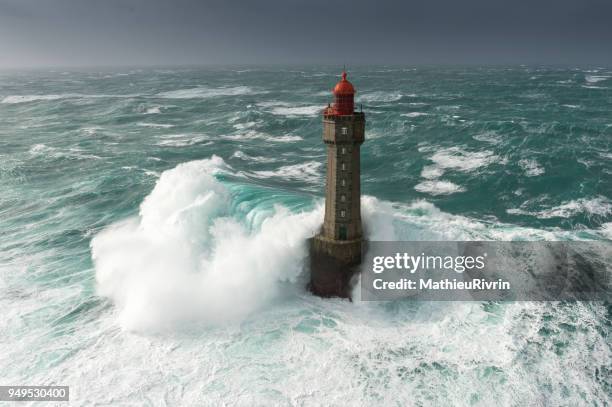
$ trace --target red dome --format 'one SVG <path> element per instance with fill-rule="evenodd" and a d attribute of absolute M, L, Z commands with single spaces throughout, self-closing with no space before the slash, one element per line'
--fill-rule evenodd
<path fill-rule="evenodd" d="M 355 94 L 355 90 L 352 84 L 346 78 L 347 75 L 346 72 L 343 72 L 341 81 L 339 81 L 336 85 L 333 90 L 334 95 L 353 95 Z"/>

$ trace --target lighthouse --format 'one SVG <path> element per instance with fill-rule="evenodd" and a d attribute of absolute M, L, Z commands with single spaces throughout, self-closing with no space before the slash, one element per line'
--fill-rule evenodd
<path fill-rule="evenodd" d="M 319 233 L 310 242 L 310 268 L 311 272 L 310 289 L 314 294 L 324 297 L 335 297 L 350 298 L 351 281 L 362 258 L 362 247 L 363 241 L 360 198 L 360 146 L 364 142 L 365 128 L 365 115 L 361 112 L 356 112 L 354 104 L 355 88 L 347 79 L 347 73 L 343 72 L 342 77 L 333 90 L 334 102 L 323 111 L 323 141 L 326 145 L 327 159 L 325 210 L 324 221 Z"/>

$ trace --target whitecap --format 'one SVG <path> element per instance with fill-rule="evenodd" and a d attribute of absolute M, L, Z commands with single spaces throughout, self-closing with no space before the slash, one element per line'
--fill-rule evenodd
<path fill-rule="evenodd" d="M 478 141 L 486 142 L 495 145 L 501 143 L 503 140 L 502 136 L 497 133 L 498 132 L 492 131 L 486 131 L 486 132 L 475 135 L 472 138 Z"/>
<path fill-rule="evenodd" d="M 369 140 L 376 139 L 380 138 L 384 136 L 384 133 L 376 130 L 368 130 L 367 133 L 366 138 Z"/>
<path fill-rule="evenodd" d="M 294 142 L 303 140 L 302 136 L 292 135 L 283 135 L 275 136 L 253 130 L 249 130 L 243 133 L 222 136 L 222 138 L 233 140 L 265 140 L 271 142 Z"/>
<path fill-rule="evenodd" d="M 38 101 L 45 101 L 56 100 L 64 98 L 69 97 L 68 95 L 55 95 L 12 95 L 4 97 L 0 103 L 7 104 L 14 104 L 31 102 Z"/>
<path fill-rule="evenodd" d="M 148 108 L 145 110 L 145 114 L 149 114 L 147 115 L 154 114 L 160 114 L 161 112 L 160 107 L 156 106 L 157 107 L 152 107 Z"/>
<path fill-rule="evenodd" d="M 96 155 L 87 153 L 81 149 L 74 147 L 66 149 L 62 149 L 45 145 L 46 144 L 35 144 L 29 149 L 29 153 L 33 156 L 38 157 L 63 158 L 80 159 L 101 159 L 101 157 Z"/>
<path fill-rule="evenodd" d="M 146 175 L 157 178 L 160 176 L 160 173 L 153 171 L 141 168 L 134 166 L 122 166 L 121 169 L 124 169 L 129 171 L 134 170 L 143 172 Z"/>
<path fill-rule="evenodd" d="M 262 92 L 256 92 L 253 88 L 246 86 L 236 86 L 234 87 L 222 87 L 216 88 L 200 87 L 162 92 L 157 94 L 156 96 L 161 98 L 176 99 L 187 99 L 210 98 L 228 96 L 237 96 L 248 95 Z"/>
<path fill-rule="evenodd" d="M 287 102 L 279 101 L 264 101 L 257 103 L 257 106 L 263 108 L 270 113 L 275 115 L 291 117 L 304 116 L 315 116 L 322 112 L 323 107 L 319 105 L 314 105 L 302 106 Z"/>
<path fill-rule="evenodd" d="M 99 130 L 103 130 L 102 129 L 101 127 L 86 127 L 80 129 L 83 131 L 84 135 L 89 136 L 95 135 Z"/>
<path fill-rule="evenodd" d="M 46 95 L 11 95 L 4 97 L 0 103 L 5 104 L 15 104 L 42 101 L 52 101 L 66 99 L 79 99 L 102 98 L 130 98 L 142 96 L 137 94 L 114 95 L 100 94 L 50 94 Z"/>
<path fill-rule="evenodd" d="M 454 193 L 463 192 L 466 190 L 464 187 L 460 186 L 449 181 L 439 180 L 427 180 L 429 181 L 424 181 L 416 185 L 414 188 L 417 192 L 427 193 L 434 196 L 441 195 L 449 195 Z"/>
<path fill-rule="evenodd" d="M 565 202 L 560 205 L 537 211 L 532 211 L 524 209 L 525 204 L 520 208 L 512 208 L 507 210 L 507 213 L 512 214 L 525 215 L 537 217 L 542 219 L 561 218 L 570 218 L 579 215 L 586 215 L 587 217 L 596 216 L 604 217 L 612 214 L 612 203 L 605 197 L 599 196 L 592 199 L 582 198 Z"/>
<path fill-rule="evenodd" d="M 417 151 L 423 153 L 428 152 L 432 152 L 436 150 L 438 148 L 435 146 L 429 145 L 425 143 L 422 142 L 421 144 L 420 142 L 417 148 Z"/>
<path fill-rule="evenodd" d="M 201 145 L 205 146 L 214 144 L 211 140 L 205 143 L 201 142 L 207 140 L 204 138 L 193 138 L 195 139 L 183 140 L 164 140 L 155 144 L 162 147 L 181 147 L 192 146 L 192 145 L 202 143 Z"/>
<path fill-rule="evenodd" d="M 598 75 L 586 75 L 585 77 L 585 81 L 589 83 L 597 83 L 603 81 L 604 81 L 610 78 L 610 76 Z"/>
<path fill-rule="evenodd" d="M 610 153 L 600 152 L 599 154 L 602 158 L 610 160 L 612 160 L 612 153 Z"/>
<path fill-rule="evenodd" d="M 440 106 L 436 106 L 435 109 L 444 111 L 447 110 L 457 110 L 461 109 L 461 105 L 444 105 Z"/>
<path fill-rule="evenodd" d="M 272 137 L 265 133 L 259 132 L 255 130 L 247 130 L 246 132 L 235 134 L 221 136 L 222 138 L 232 140 L 250 140 L 261 139 L 266 140 Z"/>
<path fill-rule="evenodd" d="M 528 177 L 533 177 L 541 175 L 545 173 L 544 167 L 541 167 L 537 161 L 533 159 L 522 159 L 518 161 L 519 166 L 523 169 Z"/>
<path fill-rule="evenodd" d="M 248 161 L 262 163 L 268 163 L 277 161 L 276 158 L 271 157 L 257 156 L 252 156 L 245 153 L 243 151 L 237 150 L 232 154 L 232 158 L 236 158 L 244 161 Z"/>
<path fill-rule="evenodd" d="M 282 135 L 284 136 L 270 137 L 267 139 L 268 141 L 281 142 L 294 142 L 303 140 L 304 139 L 300 136 L 294 135 Z"/>
<path fill-rule="evenodd" d="M 402 94 L 395 92 L 376 91 L 374 92 L 370 92 L 362 94 L 358 98 L 358 102 L 368 103 L 375 102 L 394 102 L 399 100 L 402 98 Z"/>
<path fill-rule="evenodd" d="M 465 172 L 470 172 L 489 165 L 496 162 L 501 163 L 506 162 L 498 156 L 487 150 L 471 152 L 462 149 L 458 147 L 451 147 L 437 150 L 430 159 L 432 161 L 440 168 L 460 171 Z"/>
<path fill-rule="evenodd" d="M 316 184 L 320 183 L 322 176 L 321 171 L 322 163 L 318 161 L 311 161 L 309 162 L 284 166 L 272 171 L 255 171 L 251 173 L 259 178 L 278 177 L 289 180 L 298 180 L 310 183 Z"/>
<path fill-rule="evenodd" d="M 159 146 L 182 147 L 189 146 L 200 143 L 210 139 L 206 135 L 196 134 L 197 135 L 189 134 L 174 134 L 172 135 L 165 135 L 161 137 L 161 141 L 160 141 L 155 144 Z M 212 142 L 208 143 L 212 145 Z"/>
<path fill-rule="evenodd" d="M 593 160 L 589 160 L 584 158 L 577 158 L 577 162 L 583 165 L 587 168 L 588 168 L 592 167 L 595 163 Z"/>
<path fill-rule="evenodd" d="M 444 174 L 444 170 L 441 168 L 437 166 L 433 165 L 429 165 L 424 167 L 421 172 L 421 177 L 428 179 L 434 179 L 438 178 Z"/>
<path fill-rule="evenodd" d="M 248 121 L 250 122 L 242 123 L 237 123 L 233 125 L 234 128 L 238 130 L 242 130 L 249 129 L 255 127 L 261 123 L 257 121 Z"/>
<path fill-rule="evenodd" d="M 607 198 L 601 197 L 590 199 L 581 198 L 583 199 L 573 200 L 545 211 L 540 212 L 540 217 L 547 218 L 559 217 L 568 218 L 582 213 L 591 216 L 607 216 L 612 214 L 612 203 Z"/>
<path fill-rule="evenodd" d="M 29 150 L 30 155 L 31 154 L 36 155 L 44 154 L 45 152 L 49 152 L 56 151 L 56 149 L 51 147 L 49 147 L 44 144 L 34 144 Z"/>
<path fill-rule="evenodd" d="M 430 113 L 420 112 L 409 112 L 411 113 L 405 113 L 400 115 L 402 116 L 412 118 L 414 118 L 424 116 L 428 116 L 429 114 Z"/>
<path fill-rule="evenodd" d="M 275 100 L 271 100 L 273 101 L 262 101 L 255 104 L 259 107 L 267 108 L 271 108 L 280 106 L 287 107 L 295 106 L 295 104 L 293 103 L 286 102 Z"/>
<path fill-rule="evenodd" d="M 307 106 L 285 107 L 276 107 L 270 110 L 271 114 L 290 117 L 303 116 L 315 116 L 319 114 L 324 109 L 318 105 L 314 105 L 312 106 Z"/>
<path fill-rule="evenodd" d="M 175 126 L 175 125 L 170 124 L 152 123 L 144 122 L 141 122 L 137 123 L 137 126 L 153 128 L 171 128 Z"/>

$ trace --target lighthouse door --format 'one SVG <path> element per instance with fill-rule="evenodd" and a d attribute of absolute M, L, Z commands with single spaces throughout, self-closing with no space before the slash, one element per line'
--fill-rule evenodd
<path fill-rule="evenodd" d="M 339 240 L 346 240 L 347 238 L 347 231 L 345 226 L 340 226 L 339 231 Z"/>

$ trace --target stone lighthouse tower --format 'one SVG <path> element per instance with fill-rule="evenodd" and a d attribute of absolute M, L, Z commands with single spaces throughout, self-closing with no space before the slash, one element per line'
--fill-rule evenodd
<path fill-rule="evenodd" d="M 327 148 L 327 162 L 325 216 L 321 231 L 311 241 L 310 259 L 311 271 L 310 289 L 314 294 L 326 297 L 350 297 L 350 282 L 357 266 L 361 263 L 363 238 L 362 233 L 360 198 L 360 145 L 364 142 L 365 120 L 364 112 L 356 112 L 354 108 L 355 89 L 347 79 L 346 72 L 342 72 L 342 78 L 333 89 L 334 103 L 323 111 L 323 140 Z"/>

